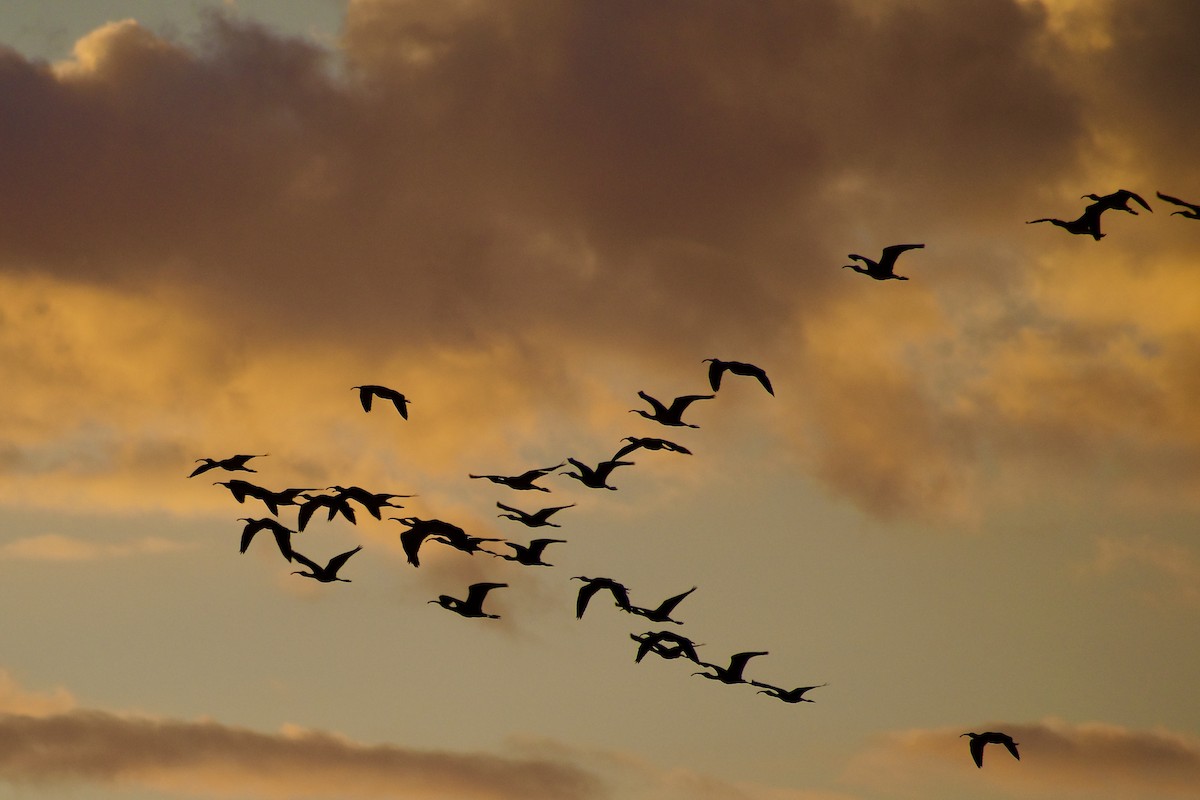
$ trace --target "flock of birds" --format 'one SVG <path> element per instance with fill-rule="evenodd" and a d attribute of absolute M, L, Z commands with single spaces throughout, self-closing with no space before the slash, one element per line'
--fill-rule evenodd
<path fill-rule="evenodd" d="M 330 521 L 339 516 L 354 525 L 359 509 L 382 521 L 385 509 L 404 509 L 397 501 L 416 495 L 369 491 L 361 487 L 333 485 L 323 491 L 311 488 L 268 489 L 238 477 L 213 483 L 225 487 L 239 504 L 255 498 L 271 513 L 269 517 L 244 517 L 239 551 L 245 553 L 258 533 L 268 531 L 285 560 L 305 567 L 292 573 L 324 583 L 351 582 L 339 574 L 362 545 L 334 556 L 321 564 L 293 548 L 293 535 L 304 530 L 319 510 Z M 468 554 L 483 553 L 527 567 L 553 567 L 544 557 L 549 546 L 566 543 L 566 539 L 543 537 L 519 542 L 497 537 L 472 536 L 457 525 L 434 517 L 388 516 L 405 527 L 398 536 L 408 563 L 419 568 L 421 549 L 431 541 Z M 652 630 L 629 636 L 637 644 L 636 663 L 651 654 L 666 660 L 683 659 L 700 668 L 691 674 L 729 685 L 745 684 L 758 688 L 758 692 L 786 703 L 814 702 L 805 694 L 828 683 L 785 688 L 744 676 L 749 661 L 769 653 L 765 650 L 733 653 L 724 664 L 701 660 L 694 640 L 670 630 Z M 652 436 L 627 436 L 611 458 L 592 464 L 570 457 L 557 464 L 530 469 L 517 474 L 468 474 L 469 479 L 486 480 L 513 491 L 552 491 L 538 482 L 552 474 L 570 477 L 590 489 L 615 491 L 609 481 L 618 468 L 635 465 L 625 458 L 640 450 L 692 455 L 692 451 L 679 443 Z M 763 368 L 746 362 L 707 358 L 710 393 L 678 395 L 667 403 L 641 390 L 636 394 L 648 407 L 629 410 L 664 427 L 698 428 L 683 418 L 694 403 L 715 399 L 726 374 L 754 379 L 773 397 L 775 389 Z M 671 615 L 697 587 L 670 597 L 652 608 L 632 604 L 627 586 L 609 577 L 572 576 L 582 584 L 576 596 L 576 617 L 581 620 L 592 598 L 606 591 L 617 609 L 658 624 L 684 624 Z M 1104 238 L 1099 225 L 1104 211 L 1115 210 L 1137 214 L 1130 201 L 1151 212 L 1149 204 L 1138 194 L 1124 189 L 1105 195 L 1082 195 L 1092 201 L 1075 220 L 1040 218 L 1026 224 L 1049 222 L 1073 234 Z M 508 587 L 507 582 L 483 581 L 467 585 L 464 597 L 442 594 L 428 601 L 463 617 L 499 619 L 484 608 L 491 591 Z M 848 256 L 854 263 L 843 266 L 878 280 L 909 280 L 894 271 L 898 256 L 925 244 L 899 244 L 884 247 L 878 261 L 855 253 Z M 576 504 L 553 505 L 530 510 L 497 500 L 498 515 L 531 529 L 562 526 L 551 519 Z M 408 420 L 410 401 L 403 393 L 381 384 L 354 385 L 364 412 L 372 412 L 374 399 L 391 403 L 402 418 Z M 964 732 L 974 764 L 981 768 L 986 744 L 1002 744 L 1014 758 L 1020 759 L 1016 742 L 1004 732 Z M 201 458 L 188 478 L 214 470 L 256 473 L 248 463 L 267 454 L 239 454 L 223 459 Z M 1182 208 L 1172 214 L 1200 220 L 1200 206 L 1159 192 L 1158 198 Z M 295 527 L 289 527 L 278 519 L 280 507 L 297 506 Z M 502 552 L 484 545 L 508 548 Z"/>

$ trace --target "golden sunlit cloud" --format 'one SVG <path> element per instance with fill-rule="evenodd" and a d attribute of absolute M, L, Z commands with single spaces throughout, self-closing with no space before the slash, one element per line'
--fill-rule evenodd
<path fill-rule="evenodd" d="M 76 708 L 76 702 L 72 694 L 61 686 L 49 692 L 32 691 L 25 688 L 13 678 L 7 670 L 0 669 L 0 714 L 12 714 L 40 718 L 64 713 Z"/>
<path fill-rule="evenodd" d="M 121 542 L 103 541 L 94 541 L 58 534 L 43 534 L 34 536 L 19 538 L 0 544 L 0 558 L 19 560 L 58 561 L 86 561 L 177 552 L 188 549 L 189 545 L 159 537 L 150 536 Z"/>

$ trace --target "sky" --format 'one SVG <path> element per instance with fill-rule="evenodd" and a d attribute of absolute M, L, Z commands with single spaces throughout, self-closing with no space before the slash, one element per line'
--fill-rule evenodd
<path fill-rule="evenodd" d="M 0 798 L 562 800 L 1170 800 L 1195 797 L 1200 781 L 1200 707 L 1193 701 L 1200 654 L 1200 226 L 1156 193 L 1200 203 L 1197 3 L 1184 0 L 811 0 L 793 2 L 336 0 L 179 2 L 0 3 L 0 374 Z M 361 545 L 332 584 L 297 575 L 265 532 L 239 554 L 243 521 L 269 512 L 213 483 L 234 476 L 274 489 L 350 485 L 412 496 L 378 520 L 314 519 L 292 545 L 319 563 Z M 691 638 L 709 664 L 755 650 L 744 677 L 782 688 L 822 685 L 797 704 L 697 676 L 687 659 L 635 658 L 633 635 L 664 628 Z M 425 543 L 413 568 L 390 516 L 446 520 L 477 536 L 521 542 L 548 535 L 547 568 Z M 626 437 L 664 437 L 691 452 L 634 450 L 604 491 L 551 470 L 534 493 L 468 477 L 610 459 Z M 576 620 L 577 576 L 614 578 L 644 608 L 696 586 L 665 624 L 622 612 L 599 594 Z M 1103 212 L 1101 240 L 1030 220 L 1079 217 L 1089 199 L 1121 189 L 1137 192 L 1153 210 Z M 462 618 L 430 602 L 480 581 L 503 583 L 484 603 L 500 619 Z M 897 259 L 898 280 L 876 281 L 842 266 L 900 243 L 924 244 Z M 639 391 L 661 399 L 701 393 L 677 428 L 644 419 Z M 962 732 L 1006 731 L 1020 744 L 1020 761 L 993 744 L 977 769 Z M 393 386 L 410 400 L 407 420 L 382 401 L 364 414 L 355 385 Z M 712 391 L 707 357 L 759 365 L 775 389 L 731 373 Z M 567 506 L 540 530 L 500 517 L 496 506 Z M 252 454 L 255 473 L 193 472 L 198 459 Z"/>

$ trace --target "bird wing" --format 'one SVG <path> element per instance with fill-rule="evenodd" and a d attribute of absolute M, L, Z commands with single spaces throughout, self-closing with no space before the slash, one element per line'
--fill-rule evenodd
<path fill-rule="evenodd" d="M 359 398 L 362 406 L 365 412 L 370 412 L 372 407 L 373 395 L 373 388 L 365 386 L 361 386 L 359 387 L 352 387 L 359 391 Z"/>
<path fill-rule="evenodd" d="M 1157 191 L 1157 197 L 1167 202 L 1195 210 L 1200 210 L 1200 205 L 1196 205 L 1172 196 Z"/>
<path fill-rule="evenodd" d="M 743 670 L 750 659 L 757 656 L 768 654 L 768 651 L 756 651 L 752 652 L 743 652 L 735 654 L 731 657 L 729 666 L 727 671 L 740 677 Z"/>
<path fill-rule="evenodd" d="M 883 248 L 881 258 L 879 263 L 882 270 L 887 272 L 891 272 L 895 262 L 899 255 L 908 250 L 925 248 L 923 243 L 921 244 L 905 244 L 891 245 Z"/>
<path fill-rule="evenodd" d="M 277 544 L 281 553 L 289 562 L 293 560 L 294 553 L 291 547 L 291 531 L 282 526 L 274 526 L 271 529 Z"/>
<path fill-rule="evenodd" d="M 478 582 L 470 585 L 465 603 L 477 607 L 481 607 L 484 599 L 490 590 L 495 588 L 508 587 L 507 583 L 487 582 Z"/>
<path fill-rule="evenodd" d="M 1151 207 L 1147 203 L 1141 196 L 1131 191 L 1125 191 L 1126 195 L 1147 210 L 1152 211 Z"/>
<path fill-rule="evenodd" d="M 216 462 L 210 459 L 197 459 L 197 461 L 207 461 L 207 463 L 202 464 L 194 469 L 189 475 L 189 478 L 193 477 L 215 468 L 218 466 Z"/>
<path fill-rule="evenodd" d="M 623 456 L 628 454 L 642 447 L 641 441 L 635 441 L 622 446 L 618 450 L 613 456 L 613 460 L 619 459 Z"/>
<path fill-rule="evenodd" d="M 680 602 L 697 589 L 695 586 L 690 589 L 678 595 L 669 598 L 663 601 L 657 609 L 657 612 L 669 615 Z"/>
<path fill-rule="evenodd" d="M 244 554 L 247 550 L 256 533 L 263 528 L 260 520 L 251 520 L 246 523 L 242 533 L 239 552 Z"/>
<path fill-rule="evenodd" d="M 977 766 L 981 768 L 982 766 L 984 748 L 986 744 L 982 737 L 972 737 L 969 746 L 972 757 Z"/>
<path fill-rule="evenodd" d="M 672 413 L 680 413 L 695 401 L 706 399 L 712 399 L 716 395 L 687 395 L 676 397 L 672 403 L 670 409 Z"/>
<path fill-rule="evenodd" d="M 296 551 L 292 551 L 293 559 L 305 566 L 315 573 L 321 571 L 321 567 L 318 564 L 302 554 Z"/>
<path fill-rule="evenodd" d="M 643 391 L 639 390 L 637 395 L 651 405 L 655 413 L 661 415 L 667 411 L 667 407 L 655 397 L 649 395 Z"/>
<path fill-rule="evenodd" d="M 408 399 L 402 394 L 396 393 L 391 399 L 398 412 L 403 419 L 408 419 L 408 413 L 407 409 Z"/>
<path fill-rule="evenodd" d="M 1011 738 L 1006 741 L 1002 742 L 1015 759 L 1020 760 L 1020 756 L 1017 749 L 1017 743 L 1011 740 Z"/>
<path fill-rule="evenodd" d="M 419 560 L 418 553 L 421 545 L 425 538 L 429 535 L 426 530 L 415 528 L 411 528 L 400 533 L 400 540 L 408 561 L 415 567 L 419 567 Z"/>
<path fill-rule="evenodd" d="M 361 545 L 353 549 L 345 552 L 333 557 L 328 563 L 326 569 L 332 573 L 336 573 L 346 562 L 349 558 L 362 549 Z"/>
<path fill-rule="evenodd" d="M 722 376 L 728 365 L 728 363 L 715 358 L 709 360 L 708 377 L 710 386 L 714 392 L 719 390 Z"/>
<path fill-rule="evenodd" d="M 526 512 L 514 507 L 506 505 L 497 501 L 496 506 L 501 509 L 518 515 L 523 519 L 528 518 L 530 515 Z"/>
<path fill-rule="evenodd" d="M 577 598 L 576 609 L 577 615 L 577 619 L 581 619 L 592 596 L 593 596 L 603 587 L 592 581 L 587 581 L 580 589 Z"/>

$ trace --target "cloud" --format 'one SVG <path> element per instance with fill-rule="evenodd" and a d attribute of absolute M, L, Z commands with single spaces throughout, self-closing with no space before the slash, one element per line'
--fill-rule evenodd
<path fill-rule="evenodd" d="M 111 558 L 121 558 L 139 555 L 151 555 L 174 552 L 187 549 L 189 545 L 159 537 L 149 536 L 121 542 L 95 541 L 57 534 L 42 534 L 11 540 L 0 545 L 0 558 L 19 560 L 58 561 L 86 561 Z"/>
<path fill-rule="evenodd" d="M 0 714 L 11 714 L 39 718 L 61 714 L 76 708 L 76 702 L 72 694 L 62 687 L 58 687 L 49 692 L 42 692 L 27 690 L 6 670 L 0 669 Z"/>
<path fill-rule="evenodd" d="M 853 785 L 870 785 L 890 796 L 919 796 L 923 789 L 934 785 L 959 787 L 981 786 L 1023 797 L 1061 797 L 1063 792 L 1087 792 L 1089 797 L 1156 798 L 1189 796 L 1200 779 L 1200 738 L 1164 729 L 1138 730 L 1105 723 L 1071 723 L 1051 718 L 1035 723 L 983 723 L 973 729 L 1006 731 L 1019 743 L 1020 761 L 1014 761 L 999 747 L 986 749 L 983 768 L 978 770 L 968 754 L 967 741 L 959 728 L 917 729 L 888 734 L 852 762 L 845 777 Z"/>
<path fill-rule="evenodd" d="M 1090 562 L 1079 565 L 1078 570 L 1082 575 L 1103 578 L 1117 573 L 1137 575 L 1141 578 L 1137 592 L 1144 601 L 1156 606 L 1181 607 L 1193 610 L 1200 609 L 1200 559 L 1194 550 L 1180 545 L 1158 541 L 1149 536 L 1126 538 L 1107 536 L 1096 539 L 1094 556 Z"/>
<path fill-rule="evenodd" d="M 189 722 L 129 717 L 89 709 L 38 717 L 11 714 L 0 716 L 0 776 L 7 781 L 52 791 L 55 786 L 78 783 L 149 788 L 188 795 L 317 798 L 425 797 L 433 793 L 468 798 L 552 798 L 568 800 L 601 796 L 601 786 L 594 777 L 567 764 L 543 760 L 417 750 L 387 745 L 367 745 L 329 734 L 290 728 L 274 735 L 203 721 Z"/>
<path fill-rule="evenodd" d="M 1195 11 L 1176 1 L 1125 6 L 985 0 L 964 16 L 947 0 L 887 5 L 818 0 L 799 6 L 574 3 L 351 2 L 336 45 L 287 38 L 218 11 L 187 45 L 123 20 L 83 36 L 70 59 L 50 66 L 0 54 L 0 97 L 20 112 L 0 126 L 0 345 L 22 380 L 6 399 L 0 458 L 12 496 L 198 511 L 214 503 L 168 476 L 195 457 L 270 448 L 282 483 L 345 478 L 434 484 L 472 463 L 552 463 L 571 438 L 606 438 L 638 388 L 703 386 L 695 361 L 713 355 L 763 363 L 780 387 L 778 428 L 801 466 L 874 515 L 968 522 L 1020 484 L 1093 467 L 1098 451 L 1138 466 L 1113 480 L 1125 501 L 1186 503 L 1200 479 L 1193 392 L 1200 345 L 1190 329 L 1198 280 L 1190 266 L 1196 226 L 1161 213 L 1104 220 L 1111 236 L 1097 244 L 1023 221 L 1071 211 L 1084 191 L 1161 186 L 1179 195 L 1200 178 L 1185 156 L 1190 107 L 1174 94 L 1192 52 L 1177 37 Z M 415 399 L 404 459 L 375 447 L 379 418 L 347 419 L 349 385 L 394 382 Z M 845 254 L 915 239 L 908 285 L 878 284 L 838 269 Z"/>

